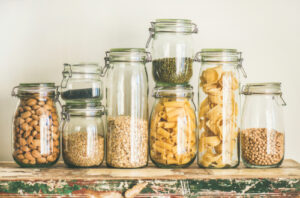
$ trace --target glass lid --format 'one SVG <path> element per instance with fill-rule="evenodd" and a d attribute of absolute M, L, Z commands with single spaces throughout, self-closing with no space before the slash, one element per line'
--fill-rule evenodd
<path fill-rule="evenodd" d="M 62 113 L 65 117 L 66 115 L 69 116 L 69 115 L 76 116 L 88 116 L 86 117 L 100 116 L 105 114 L 105 108 L 101 103 L 95 102 L 79 102 L 77 103 L 67 104 L 63 106 L 62 111 Z"/>
<path fill-rule="evenodd" d="M 106 52 L 109 62 L 144 62 L 148 61 L 148 59 L 149 53 L 143 48 L 112 48 L 114 49 L 110 49 L 110 51 Z"/>
<path fill-rule="evenodd" d="M 197 59 L 202 61 L 203 62 L 239 62 L 242 60 L 241 56 L 241 52 L 238 52 L 237 49 L 233 49 L 217 48 L 204 48 L 206 49 L 202 49 L 200 53 L 199 51 L 196 56 Z"/>
<path fill-rule="evenodd" d="M 194 93 L 193 91 L 193 87 L 189 85 L 176 85 L 178 86 L 162 87 L 156 87 L 154 88 L 152 96 L 156 98 L 165 97 L 192 97 Z"/>
<path fill-rule="evenodd" d="M 243 86 L 242 93 L 246 95 L 253 94 L 282 94 L 281 89 L 281 83 L 279 82 L 266 82 L 264 83 L 252 83 L 246 84 Z"/>
<path fill-rule="evenodd" d="M 73 74 L 100 74 L 101 70 L 100 66 L 96 63 L 83 63 L 73 64 L 65 63 L 64 66 L 63 74 L 65 75 L 67 74 L 71 76 Z"/>
<path fill-rule="evenodd" d="M 197 33 L 198 31 L 196 24 L 192 23 L 192 21 L 188 19 L 156 19 L 155 22 L 151 22 L 152 26 L 152 31 L 155 32 L 171 32 L 188 33 Z"/>
<path fill-rule="evenodd" d="M 48 83 L 20 83 L 19 86 L 14 87 L 12 91 L 12 96 L 21 96 L 33 94 L 37 93 L 41 94 L 54 95 L 57 89 L 57 88 L 55 85 L 55 83 L 51 83 L 47 82 Z M 15 92 L 16 90 L 17 88 L 17 93 Z"/>

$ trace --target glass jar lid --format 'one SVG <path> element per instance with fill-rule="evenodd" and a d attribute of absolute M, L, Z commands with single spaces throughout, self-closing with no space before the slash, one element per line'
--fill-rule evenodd
<path fill-rule="evenodd" d="M 76 103 L 64 105 L 62 108 L 62 114 L 63 118 L 69 118 L 69 116 L 75 116 L 92 117 L 101 116 L 105 114 L 105 107 L 99 103 L 92 103 L 94 102 L 87 103 L 81 102 L 83 103 Z"/>
<path fill-rule="evenodd" d="M 22 97 L 25 96 L 29 96 L 33 94 L 37 94 L 45 96 L 53 96 L 58 95 L 57 86 L 56 88 L 55 83 L 20 83 L 19 86 L 14 87 L 12 91 L 12 96 Z M 17 88 L 17 93 L 16 91 Z"/>
<path fill-rule="evenodd" d="M 253 83 L 245 84 L 243 87 L 242 92 L 244 95 L 257 94 L 282 94 L 281 89 L 281 83 L 279 82 L 267 82 L 265 83 Z"/>
<path fill-rule="evenodd" d="M 178 86 L 166 87 L 156 87 L 154 88 L 152 96 L 156 98 L 171 97 L 169 98 L 178 97 L 185 97 L 189 98 L 193 97 L 194 92 L 193 91 L 193 87 L 189 85 L 176 85 Z"/>
<path fill-rule="evenodd" d="M 197 25 L 193 23 L 192 22 L 191 20 L 187 19 L 156 19 L 155 22 L 151 22 L 152 29 L 151 27 L 150 30 L 156 33 L 157 32 L 184 33 L 197 33 L 198 31 Z"/>
<path fill-rule="evenodd" d="M 241 62 L 242 60 L 242 56 L 241 58 L 242 53 L 237 51 L 236 49 L 224 49 L 220 48 L 216 49 L 210 48 L 205 48 L 207 49 L 202 49 L 200 53 L 199 51 L 196 55 L 196 58 L 202 62 Z"/>
<path fill-rule="evenodd" d="M 148 62 L 149 60 L 149 56 L 150 54 L 143 48 L 112 48 L 114 49 L 110 49 L 110 51 L 106 52 L 106 57 L 109 62 Z"/>
<path fill-rule="evenodd" d="M 64 66 L 63 75 L 71 77 L 73 73 L 74 74 L 96 74 L 100 75 L 101 70 L 100 66 L 96 63 L 85 63 L 73 64 L 65 63 Z"/>

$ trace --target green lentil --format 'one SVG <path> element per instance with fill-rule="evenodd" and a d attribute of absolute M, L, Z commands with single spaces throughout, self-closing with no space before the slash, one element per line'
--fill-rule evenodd
<path fill-rule="evenodd" d="M 153 77 L 157 84 L 184 84 L 188 83 L 191 78 L 193 74 L 192 66 L 193 64 L 193 59 L 191 58 L 185 57 L 181 58 L 177 58 L 173 57 L 175 58 L 165 58 L 153 60 L 152 65 L 153 63 L 152 74 L 153 72 Z"/>

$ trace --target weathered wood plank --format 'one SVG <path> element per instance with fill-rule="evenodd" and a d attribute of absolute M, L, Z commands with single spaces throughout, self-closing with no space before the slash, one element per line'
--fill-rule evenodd
<path fill-rule="evenodd" d="M 93 169 L 70 169 L 60 163 L 52 168 L 38 169 L 19 168 L 17 165 L 11 162 L 0 162 L 0 196 L 5 197 L 15 197 L 22 195 L 45 197 L 54 197 L 58 196 L 73 197 L 89 197 L 87 196 L 104 197 L 109 192 L 113 192 L 117 193 L 112 197 L 116 197 L 139 182 L 147 182 L 148 184 L 138 197 L 148 197 L 161 195 L 174 197 L 223 196 L 242 196 L 246 195 L 253 196 L 258 195 L 275 196 L 285 196 L 300 197 L 300 164 L 292 160 L 286 160 L 283 164 L 281 168 L 271 169 L 246 169 L 241 166 L 236 169 L 225 169 L 221 170 L 213 169 L 199 169 L 195 164 L 191 167 L 186 169 L 158 169 L 152 166 L 142 169 L 110 169 L 105 167 Z"/>

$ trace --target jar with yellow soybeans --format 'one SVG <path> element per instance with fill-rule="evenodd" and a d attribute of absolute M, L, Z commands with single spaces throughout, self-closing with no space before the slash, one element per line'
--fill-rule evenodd
<path fill-rule="evenodd" d="M 164 87 L 155 87 L 153 96 L 155 100 L 152 111 L 150 121 L 150 156 L 152 161 L 157 167 L 164 168 L 178 168 L 187 167 L 192 164 L 196 157 L 197 148 L 196 144 L 197 134 L 197 123 L 195 111 L 195 106 L 193 100 L 193 88 L 188 85 L 186 86 Z"/>
<path fill-rule="evenodd" d="M 234 49 L 203 49 L 201 52 L 197 53 L 196 59 L 201 62 L 201 68 L 199 78 L 199 113 L 199 137 L 198 160 L 199 167 L 204 168 L 228 168 L 237 167 L 239 164 L 239 123 L 240 115 L 239 74 L 238 70 L 241 70 L 246 78 L 245 70 L 244 72 L 241 63 L 242 62 L 241 53 Z"/>

